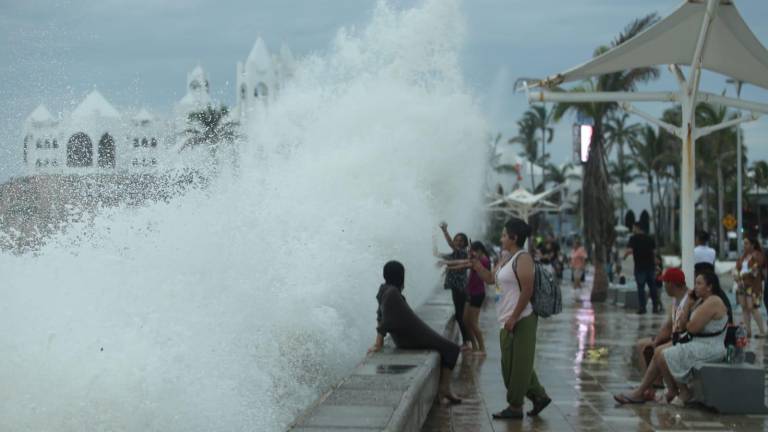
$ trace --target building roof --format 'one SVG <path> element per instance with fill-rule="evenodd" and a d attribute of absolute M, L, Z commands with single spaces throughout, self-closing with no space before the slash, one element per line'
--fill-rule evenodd
<path fill-rule="evenodd" d="M 254 67 L 259 70 L 264 70 L 269 69 L 272 65 L 271 57 L 265 44 L 260 36 L 255 42 L 246 60 L 246 67 Z"/>
<path fill-rule="evenodd" d="M 707 7 L 706 2 L 701 0 L 687 0 L 673 13 L 630 40 L 581 65 L 543 80 L 539 84 L 552 87 L 561 83 L 585 79 L 594 76 L 640 67 L 656 65 L 691 65 Z M 721 0 L 711 24 L 710 31 L 703 53 L 702 68 L 707 69 L 764 88 L 768 88 L 768 52 L 748 27 L 731 0 Z"/>
<path fill-rule="evenodd" d="M 32 112 L 27 118 L 27 120 L 36 123 L 48 123 L 54 121 L 53 117 L 47 108 L 44 104 L 39 104 Z"/>
<path fill-rule="evenodd" d="M 74 110 L 72 113 L 72 119 L 82 119 L 94 117 L 113 118 L 120 118 L 120 114 L 101 94 L 98 90 L 92 90 L 85 98 Z"/>
<path fill-rule="evenodd" d="M 133 120 L 137 122 L 149 122 L 154 120 L 154 117 L 144 108 L 142 108 L 135 116 L 134 114 Z"/>

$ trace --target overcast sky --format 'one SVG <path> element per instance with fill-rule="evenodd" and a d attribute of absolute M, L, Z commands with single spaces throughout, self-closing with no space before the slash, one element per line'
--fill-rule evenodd
<path fill-rule="evenodd" d="M 370 18 L 376 0 L 0 0 L 0 181 L 19 173 L 21 158 L 21 125 L 24 118 L 41 102 L 54 112 L 69 110 L 96 86 L 118 109 L 145 107 L 156 113 L 167 113 L 184 93 L 186 73 L 199 62 L 208 72 L 214 96 L 226 104 L 234 102 L 235 63 L 245 58 L 257 36 L 262 36 L 274 52 L 284 42 L 299 56 L 326 50 L 340 26 L 363 26 Z M 511 94 L 511 85 L 517 77 L 543 76 L 569 68 L 588 59 L 596 46 L 609 43 L 632 19 L 654 11 L 666 16 L 680 4 L 680 0 L 646 0 L 639 2 L 608 0 L 463 0 L 469 35 L 461 58 L 466 80 L 481 100 L 493 128 L 508 137 L 515 132 L 515 123 L 527 106 L 524 96 Z M 741 0 L 736 3 L 745 19 L 762 42 L 768 44 L 768 2 L 761 0 Z M 768 117 L 745 127 L 750 159 L 768 157 Z M 570 158 L 569 121 L 564 121 L 557 129 L 553 151 L 556 162 Z M 707 75 L 702 86 L 717 94 L 725 88 L 723 76 Z M 746 86 L 741 96 L 768 103 L 768 92 Z M 675 89 L 667 77 L 651 87 Z M 408 7 L 418 0 L 392 0 L 399 7 Z M 663 105 L 647 107 L 650 112 L 661 112 Z"/>

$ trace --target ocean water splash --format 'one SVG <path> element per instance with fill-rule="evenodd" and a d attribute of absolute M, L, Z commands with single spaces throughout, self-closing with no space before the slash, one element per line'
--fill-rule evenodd
<path fill-rule="evenodd" d="M 74 223 L 33 255 L 0 254 L 0 389 L 0 430 L 27 431 L 226 431 L 283 430 L 298 413 L 361 359 L 375 335 L 375 296 L 383 263 L 395 258 L 406 264 L 406 295 L 413 305 L 422 302 L 440 279 L 431 254 L 432 234 L 440 219 L 471 233 L 480 226 L 487 127 L 476 102 L 463 83 L 458 57 L 463 41 L 463 20 L 457 0 L 427 0 L 413 9 L 399 10 L 379 2 L 369 25 L 359 30 L 342 28 L 326 53 L 301 60 L 296 76 L 266 113 L 256 114 L 240 154 L 237 173 L 225 171 L 209 189 L 192 191 L 167 203 L 109 209 L 87 222 Z"/>

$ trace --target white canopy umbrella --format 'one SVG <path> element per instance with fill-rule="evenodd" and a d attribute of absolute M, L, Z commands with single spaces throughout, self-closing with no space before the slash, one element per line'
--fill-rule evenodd
<path fill-rule="evenodd" d="M 509 194 L 501 196 L 496 195 L 494 201 L 488 204 L 488 209 L 492 211 L 501 211 L 506 214 L 518 217 L 528 222 L 530 217 L 535 214 L 548 211 L 559 211 L 561 207 L 551 202 L 544 199 L 561 189 L 557 187 L 539 194 L 534 194 L 523 188 L 519 188 Z"/>
<path fill-rule="evenodd" d="M 768 89 L 768 52 L 750 30 L 730 0 L 687 0 L 673 13 L 630 40 L 579 66 L 542 80 L 523 83 L 530 102 L 618 102 L 625 111 L 633 113 L 679 137 L 683 142 L 682 148 L 680 225 L 681 231 L 682 266 L 688 281 L 693 281 L 694 208 L 695 156 L 695 140 L 710 133 L 758 118 L 758 113 L 768 113 L 768 104 L 745 101 L 699 91 L 701 69 L 707 69 L 733 77 L 738 80 Z M 564 83 L 628 69 L 669 64 L 679 84 L 678 92 L 606 92 L 578 93 L 554 92 L 545 89 Z M 695 106 L 703 101 L 751 111 L 751 116 L 739 118 L 704 128 L 697 128 L 695 124 Z M 629 102 L 674 102 L 682 104 L 682 124 L 678 126 L 669 124 L 633 107 Z M 690 75 L 687 79 L 678 65 L 691 65 Z M 541 87 L 542 91 L 531 93 L 530 87 Z"/>

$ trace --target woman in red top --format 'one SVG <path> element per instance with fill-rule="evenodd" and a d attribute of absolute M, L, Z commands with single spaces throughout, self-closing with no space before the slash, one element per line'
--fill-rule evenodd
<path fill-rule="evenodd" d="M 485 284 L 475 270 L 471 269 L 467 285 L 468 301 L 468 306 L 464 312 L 464 320 L 470 334 L 473 350 L 476 354 L 485 355 L 485 348 L 483 335 L 479 323 L 479 315 L 486 296 L 486 289 Z M 482 242 L 476 241 L 470 245 L 470 255 L 472 259 L 477 259 L 486 269 L 490 269 L 490 261 L 487 251 Z"/>

